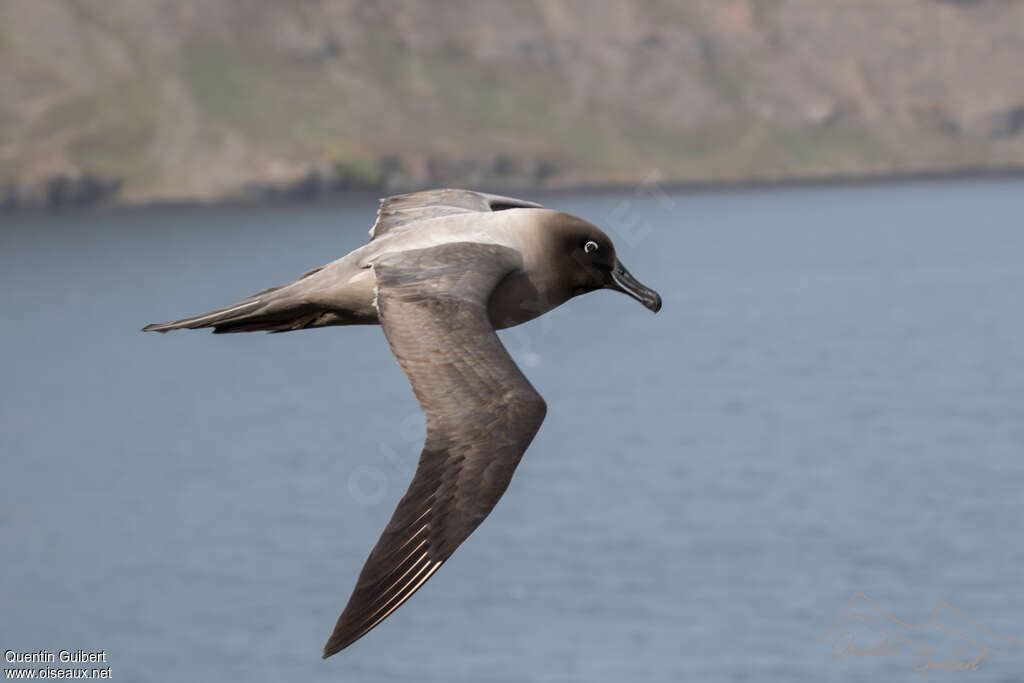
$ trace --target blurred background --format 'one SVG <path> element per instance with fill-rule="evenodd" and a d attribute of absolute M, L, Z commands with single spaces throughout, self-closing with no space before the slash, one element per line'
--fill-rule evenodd
<path fill-rule="evenodd" d="M 771 683 L 875 681 L 1019 682 L 1024 666 L 1024 35 L 1024 2 L 1009 0 L 802 0 L 367 2 L 191 0 L 0 0 L 0 206 L 0 310 L 0 652 L 105 650 L 112 679 L 124 681 L 714 681 Z M 140 334 L 142 325 L 204 313 L 333 260 L 365 243 L 380 195 L 443 184 L 522 196 L 583 217 L 606 229 L 631 272 L 665 298 L 658 316 L 613 291 L 589 294 L 500 337 L 549 406 L 547 419 L 495 511 L 419 593 L 363 639 L 326 662 L 319 655 L 366 557 L 411 479 L 423 437 L 423 416 L 378 327 L 333 328 L 274 335 Z M 2 661 L 5 676 L 53 665 Z M 921 670 L 953 661 L 968 670 Z"/>
<path fill-rule="evenodd" d="M 576 0 L 423 2 L 182 0 L 7 0 L 0 13 L 0 205 L 22 205 L 303 197 L 361 188 L 379 192 L 438 185 L 534 188 L 637 183 L 656 168 L 668 183 L 710 183 L 1019 169 L 1024 167 L 1024 4 L 1013 0 L 709 0 L 589 3 Z"/>

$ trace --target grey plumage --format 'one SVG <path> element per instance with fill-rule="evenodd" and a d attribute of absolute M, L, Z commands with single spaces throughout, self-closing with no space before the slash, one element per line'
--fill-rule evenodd
<path fill-rule="evenodd" d="M 264 290 L 232 306 L 176 322 L 148 325 L 142 329 L 162 332 L 185 328 L 211 328 L 217 333 L 262 330 L 277 332 L 334 325 L 379 323 L 427 418 L 426 439 L 414 479 L 366 562 L 324 651 L 324 658 L 350 645 L 390 615 L 426 582 L 488 515 L 508 486 L 515 469 L 544 419 L 547 405 L 508 355 L 494 330 L 527 321 L 580 294 L 602 288 L 625 292 L 656 312 L 661 307 L 661 297 L 635 280 L 617 259 L 611 240 L 599 229 L 582 219 L 520 200 L 461 190 L 435 190 L 383 199 L 368 244 L 335 261 L 305 273 L 292 283 Z"/>
<path fill-rule="evenodd" d="M 325 657 L 349 645 L 393 611 L 422 585 L 421 576 L 437 569 L 487 516 L 507 487 L 519 461 L 547 413 L 545 402 L 515 365 L 489 323 L 486 307 L 487 294 L 520 260 L 512 249 L 488 245 L 455 243 L 402 254 L 399 258 L 384 259 L 375 265 L 382 325 L 389 343 L 427 416 L 427 436 L 414 479 L 364 566 L 351 597 L 323 651 Z M 466 272 L 467 260 L 475 267 Z"/>
<path fill-rule="evenodd" d="M 424 220 L 462 213 L 492 212 L 514 208 L 544 208 L 540 205 L 532 202 L 490 194 L 451 189 L 439 189 L 393 196 L 381 200 L 377 219 L 369 232 L 372 239 Z"/>

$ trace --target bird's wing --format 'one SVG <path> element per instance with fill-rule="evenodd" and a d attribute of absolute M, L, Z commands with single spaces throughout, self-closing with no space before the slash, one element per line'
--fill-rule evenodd
<path fill-rule="evenodd" d="M 538 204 L 518 199 L 460 189 L 436 189 L 392 196 L 381 199 L 376 221 L 370 230 L 371 240 L 389 232 L 417 221 L 460 213 L 489 212 L 515 208 L 544 208 Z"/>
<path fill-rule="evenodd" d="M 512 360 L 488 320 L 487 301 L 499 281 L 522 264 L 518 253 L 506 247 L 474 243 L 454 243 L 389 255 L 374 263 L 381 324 L 389 343 L 426 415 L 426 439 L 413 480 L 363 567 L 354 590 L 324 650 L 324 657 L 334 654 L 367 633 L 408 599 L 442 564 L 491 511 L 508 486 L 516 466 L 543 421 L 547 405 Z"/>

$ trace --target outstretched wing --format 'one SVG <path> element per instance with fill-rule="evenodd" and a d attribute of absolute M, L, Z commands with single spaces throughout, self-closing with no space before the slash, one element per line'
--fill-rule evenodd
<path fill-rule="evenodd" d="M 436 189 L 392 196 L 381 199 L 376 222 L 370 229 L 371 240 L 399 228 L 417 221 L 460 213 L 489 212 L 515 208 L 544 208 L 538 204 L 518 199 L 460 189 Z"/>
<path fill-rule="evenodd" d="M 326 658 L 360 638 L 403 604 L 450 556 L 490 512 L 508 486 L 516 466 L 545 418 L 546 404 L 517 367 L 498 338 L 488 319 L 487 302 L 498 281 L 522 265 L 518 252 L 505 247 L 473 243 L 456 243 L 388 255 L 374 263 L 381 323 L 389 343 L 426 415 L 427 434 L 415 477 L 361 571 L 354 590 L 323 652 Z"/>

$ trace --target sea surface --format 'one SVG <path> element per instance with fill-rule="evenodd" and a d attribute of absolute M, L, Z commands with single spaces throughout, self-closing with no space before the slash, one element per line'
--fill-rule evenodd
<path fill-rule="evenodd" d="M 378 327 L 333 328 L 274 335 L 142 334 L 143 324 L 198 314 L 291 278 L 365 243 L 374 202 L 269 208 L 129 210 L 0 217 L 0 651 L 105 651 L 112 679 L 123 681 L 466 681 L 695 681 L 708 682 L 949 681 L 1010 683 L 1024 679 L 1024 180 L 987 180 L 672 194 L 650 185 L 615 194 L 546 195 L 542 200 L 608 228 L 628 269 L 665 298 L 658 316 L 614 291 L 588 294 L 529 324 L 502 333 L 502 339 L 549 405 L 547 420 L 494 513 L 417 595 L 365 638 L 326 662 L 319 655 L 370 549 L 410 480 L 421 446 L 424 421 Z"/>

